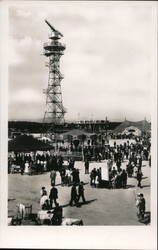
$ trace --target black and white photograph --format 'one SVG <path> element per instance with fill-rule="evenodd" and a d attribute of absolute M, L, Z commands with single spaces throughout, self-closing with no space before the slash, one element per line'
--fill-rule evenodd
<path fill-rule="evenodd" d="M 7 228 L 27 228 L 31 227 L 52 229 L 73 226 L 74 230 L 78 229 L 83 230 L 88 226 L 111 226 L 135 226 L 140 230 L 145 229 L 149 230 L 153 223 L 152 218 L 153 182 L 156 175 L 155 155 L 154 150 L 156 137 L 154 133 L 156 98 L 155 46 L 156 6 L 153 1 L 150 6 L 145 0 L 138 4 L 132 1 L 124 4 L 120 1 L 109 4 L 105 1 L 51 1 L 43 3 L 43 1 L 25 1 L 21 3 L 12 1 L 8 6 L 8 111 L 7 165 L 5 169 L 7 177 Z"/>

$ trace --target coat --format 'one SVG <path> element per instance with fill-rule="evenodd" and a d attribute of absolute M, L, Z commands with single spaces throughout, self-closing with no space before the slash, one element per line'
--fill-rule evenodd
<path fill-rule="evenodd" d="M 140 172 L 138 172 L 137 175 L 137 180 L 139 181 L 143 180 L 142 179 L 143 174 Z"/>
<path fill-rule="evenodd" d="M 71 196 L 72 198 L 76 198 L 77 196 L 77 191 L 75 186 L 72 186 L 71 191 Z"/>
<path fill-rule="evenodd" d="M 54 186 L 52 189 L 51 187 L 49 198 L 52 199 L 57 199 L 58 197 L 58 191 Z"/>
<path fill-rule="evenodd" d="M 84 193 L 84 189 L 83 185 L 79 185 L 78 188 L 78 194 L 81 195 Z"/>

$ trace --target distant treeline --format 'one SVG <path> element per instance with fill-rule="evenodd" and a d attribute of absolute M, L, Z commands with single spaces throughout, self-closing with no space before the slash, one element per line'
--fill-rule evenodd
<path fill-rule="evenodd" d="M 55 132 L 65 132 L 71 129 L 84 129 L 90 132 L 96 132 L 100 130 L 113 130 L 122 123 L 120 122 L 113 122 L 107 121 L 109 122 L 99 121 L 96 123 L 91 122 L 87 123 L 66 123 L 61 125 L 57 125 L 53 128 L 57 131 Z M 10 132 L 19 132 L 38 133 L 43 133 L 47 131 L 50 127 L 50 124 L 48 123 L 44 123 L 28 121 L 9 121 L 8 125 L 9 131 Z"/>

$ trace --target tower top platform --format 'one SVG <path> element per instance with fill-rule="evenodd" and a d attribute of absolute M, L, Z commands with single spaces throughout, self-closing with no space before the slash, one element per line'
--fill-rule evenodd
<path fill-rule="evenodd" d="M 63 44 L 57 41 L 50 41 L 52 42 L 48 42 L 44 43 L 43 47 L 44 49 L 44 55 L 48 56 L 57 54 L 62 55 L 63 55 L 63 51 L 64 51 L 66 47 L 65 44 Z"/>

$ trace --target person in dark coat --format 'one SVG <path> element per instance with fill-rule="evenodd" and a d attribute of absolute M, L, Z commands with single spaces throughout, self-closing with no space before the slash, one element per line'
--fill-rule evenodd
<path fill-rule="evenodd" d="M 90 174 L 90 179 L 91 179 L 90 183 L 91 187 L 93 184 L 96 188 L 96 182 L 97 172 L 96 168 L 93 168 L 93 169 Z"/>
<path fill-rule="evenodd" d="M 86 201 L 85 202 L 84 191 L 83 182 L 80 182 L 80 183 L 78 187 L 78 203 L 79 201 L 82 196 L 82 200 L 84 204 Z"/>
<path fill-rule="evenodd" d="M 65 185 L 65 175 L 66 171 L 64 167 L 63 167 L 60 172 L 61 180 L 61 184 L 62 186 Z"/>
<path fill-rule="evenodd" d="M 74 167 L 75 162 L 73 158 L 70 158 L 69 163 L 69 168 L 72 170 Z"/>
<path fill-rule="evenodd" d="M 139 157 L 138 160 L 138 165 L 137 163 L 138 167 L 138 170 L 141 170 L 142 166 L 142 157 Z"/>
<path fill-rule="evenodd" d="M 100 167 L 97 171 L 97 180 L 98 182 L 97 187 L 100 187 L 102 178 L 101 172 L 101 168 Z"/>
<path fill-rule="evenodd" d="M 64 160 L 63 162 L 63 157 L 60 155 L 57 162 L 59 172 L 60 171 L 61 171 L 63 164 Z"/>
<path fill-rule="evenodd" d="M 89 174 L 89 161 L 87 160 L 85 160 L 85 174 Z"/>
<path fill-rule="evenodd" d="M 24 161 L 22 161 L 21 166 L 21 175 L 25 174 L 24 173 L 25 165 Z"/>
<path fill-rule="evenodd" d="M 52 225 L 61 225 L 62 221 L 63 214 L 63 210 L 61 206 L 59 206 L 59 203 L 57 203 L 55 209 L 54 207 L 53 216 L 51 222 Z"/>
<path fill-rule="evenodd" d="M 53 202 L 55 203 L 55 207 L 57 205 L 57 201 L 56 201 L 58 197 L 58 192 L 57 187 L 56 189 L 54 185 L 52 185 L 52 187 L 50 191 L 49 200 L 50 198 L 50 204 L 53 209 Z"/>
<path fill-rule="evenodd" d="M 122 174 L 121 176 L 122 172 L 120 168 L 119 171 L 117 173 L 116 184 L 116 188 L 122 188 Z"/>
<path fill-rule="evenodd" d="M 72 172 L 73 182 L 73 183 L 78 184 L 80 182 L 79 171 L 79 170 L 74 168 Z"/>
<path fill-rule="evenodd" d="M 149 157 L 149 165 L 151 168 L 151 154 Z"/>
<path fill-rule="evenodd" d="M 124 168 L 121 174 L 122 186 L 124 188 L 126 188 L 127 182 L 127 173 Z"/>
<path fill-rule="evenodd" d="M 130 163 L 126 165 L 126 169 L 128 177 L 132 177 L 133 173 L 133 167 L 131 163 Z"/>
<path fill-rule="evenodd" d="M 117 169 L 119 171 L 121 167 L 121 159 L 119 158 L 116 163 Z"/>
<path fill-rule="evenodd" d="M 141 170 L 140 169 L 137 173 L 137 179 L 138 183 L 137 186 L 141 188 L 142 186 L 141 185 L 142 177 L 143 175 Z"/>
<path fill-rule="evenodd" d="M 71 199 L 69 204 L 71 205 L 69 206 L 73 206 L 73 202 L 74 202 L 76 206 L 78 201 L 77 194 L 76 184 L 73 184 L 72 188 L 71 189 Z"/>
<path fill-rule="evenodd" d="M 141 192 L 140 197 L 140 202 L 139 206 L 140 214 L 140 219 L 144 219 L 145 211 L 145 202 L 146 204 L 144 196 Z"/>
<path fill-rule="evenodd" d="M 136 204 L 137 210 L 137 214 L 139 221 L 143 220 L 144 219 L 145 211 L 145 204 L 146 202 L 143 194 L 141 193 L 139 194 L 137 194 Z"/>
<path fill-rule="evenodd" d="M 72 182 L 75 183 L 76 181 L 75 182 L 76 176 L 76 171 L 75 167 L 72 171 L 71 176 L 72 174 Z"/>
<path fill-rule="evenodd" d="M 80 178 L 79 169 L 76 169 L 76 182 L 77 184 L 80 183 Z"/>

